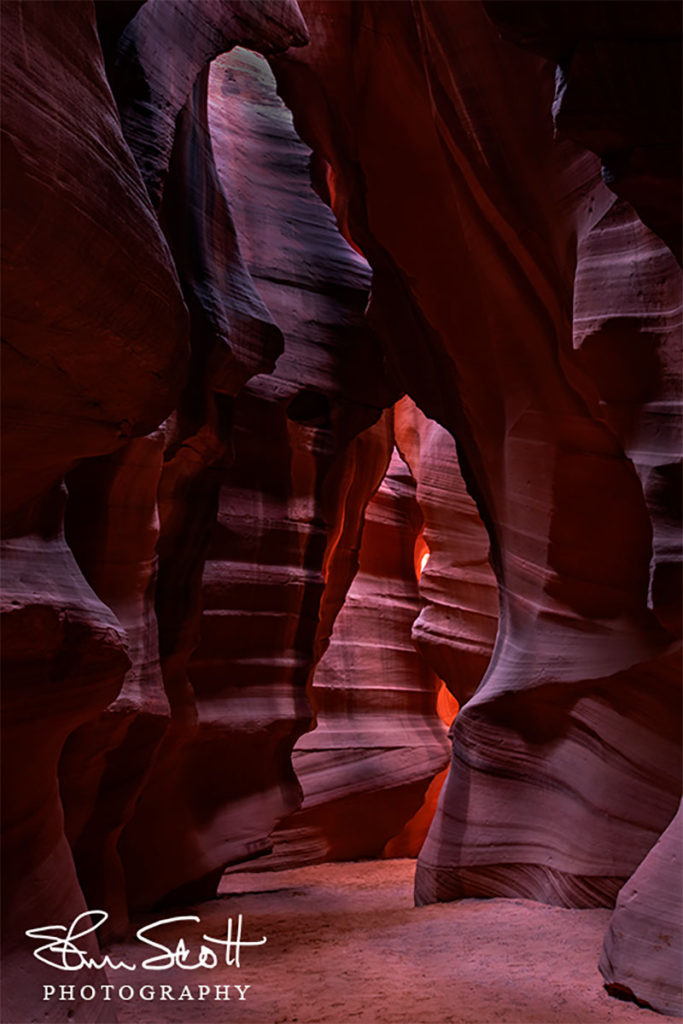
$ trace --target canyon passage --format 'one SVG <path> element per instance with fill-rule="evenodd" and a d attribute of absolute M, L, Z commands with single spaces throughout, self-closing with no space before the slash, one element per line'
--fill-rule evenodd
<path fill-rule="evenodd" d="M 461 0 L 2 0 L 2 131 L 2 923 L 2 1022 L 205 1021 L 414 1024 L 633 1021 L 683 1014 L 681 926 L 681 9 L 677 3 Z M 183 943 L 171 963 L 142 966 L 136 931 L 167 918 Z M 227 920 L 246 937 L 239 968 L 202 934 L 226 937 Z M 98 925 L 64 938 L 90 911 Z"/>

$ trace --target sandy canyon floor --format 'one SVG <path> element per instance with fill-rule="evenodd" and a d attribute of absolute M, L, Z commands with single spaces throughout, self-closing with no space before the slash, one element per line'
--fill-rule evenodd
<path fill-rule="evenodd" d="M 145 980 L 155 984 L 155 1001 L 118 1001 L 119 1021 L 140 1024 L 215 1022 L 222 1024 L 508 1024 L 586 1024 L 601 1022 L 644 1024 L 667 1021 L 665 1017 L 606 995 L 597 967 L 603 936 L 610 914 L 609 910 L 570 911 L 521 900 L 474 900 L 416 908 L 412 905 L 413 860 L 326 864 L 275 873 L 246 872 L 224 876 L 219 899 L 188 909 L 156 914 L 148 920 L 194 913 L 201 923 L 169 926 L 156 933 L 170 947 L 181 933 L 195 960 L 202 934 L 226 937 L 226 918 L 232 917 L 236 935 L 238 916 L 243 915 L 243 940 L 268 939 L 265 945 L 242 949 L 240 967 L 223 965 L 210 970 L 145 972 Z M 134 942 L 111 946 L 110 954 L 133 963 L 158 952 Z M 229 1001 L 212 999 L 216 984 L 229 985 Z M 171 985 L 176 1001 L 158 999 L 160 983 Z M 200 1001 L 196 995 L 200 984 L 210 986 L 211 996 Z M 186 984 L 196 999 L 177 999 Z M 243 1001 L 234 985 L 242 985 Z"/>

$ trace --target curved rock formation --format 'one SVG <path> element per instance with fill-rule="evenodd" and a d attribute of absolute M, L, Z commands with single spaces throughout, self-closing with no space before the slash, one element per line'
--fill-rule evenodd
<path fill-rule="evenodd" d="M 601 411 L 637 470 L 652 525 L 652 543 L 648 604 L 661 624 L 672 636 L 681 637 L 681 587 L 682 543 L 680 495 L 681 467 L 680 448 L 681 430 L 681 282 L 668 249 L 644 227 L 627 204 L 617 202 L 580 245 L 575 294 L 574 343 L 580 362 L 598 392 Z M 674 821 L 619 893 L 615 914 L 607 934 L 600 968 L 615 992 L 627 992 L 663 1011 L 683 1013 L 680 974 L 681 873 Z M 596 285 L 609 266 L 610 288 L 607 292 Z M 670 739 L 678 741 L 675 725 Z M 676 679 L 675 659 L 671 671 Z"/>
<path fill-rule="evenodd" d="M 90 3 L 73 3 L 59 15 L 53 4 L 16 2 L 4 7 L 3 120 L 5 218 L 3 235 L 4 309 L 4 513 L 7 532 L 25 533 L 33 502 L 39 501 L 78 459 L 114 450 L 131 436 L 150 432 L 171 411 L 182 386 L 187 353 L 187 317 L 170 253 L 149 204 L 140 174 L 126 144 L 105 76 Z M 82 182 L 83 167 L 89 168 L 90 182 Z M 29 73 L 38 64 L 46 78 Z"/>
<path fill-rule="evenodd" d="M 135 440 L 112 455 L 84 461 L 67 476 L 69 496 L 66 518 L 66 537 L 84 575 L 99 597 L 113 610 L 125 631 L 131 665 L 117 698 L 95 722 L 88 722 L 69 736 L 60 757 L 59 776 L 67 839 L 73 850 L 80 881 L 89 906 L 107 910 L 111 918 L 98 934 L 102 939 L 125 933 L 127 923 L 125 883 L 117 847 L 122 828 L 130 816 L 169 720 L 169 705 L 164 689 L 159 657 L 158 630 L 154 607 L 159 529 L 157 494 L 162 468 L 164 440 L 161 432 Z"/>
<path fill-rule="evenodd" d="M 253 3 L 248 0 L 195 0 L 189 5 L 179 0 L 146 0 L 120 35 L 110 75 L 120 110 L 124 132 L 139 165 L 155 208 L 160 208 L 176 133 L 176 117 L 185 106 L 198 77 L 214 58 L 240 44 L 263 53 L 273 53 L 307 43 L 307 33 L 296 0 L 273 0 L 266 5 Z"/>
<path fill-rule="evenodd" d="M 395 440 L 417 482 L 417 500 L 424 519 L 423 539 L 428 557 L 419 580 L 419 591 L 423 606 L 412 627 L 412 639 L 460 705 L 474 694 L 488 666 L 497 632 L 498 597 L 495 577 L 489 561 L 489 538 L 461 474 L 455 443 L 451 435 L 440 425 L 426 418 L 408 396 L 395 406 Z"/>
<path fill-rule="evenodd" d="M 308 186 L 308 150 L 299 142 L 264 61 L 244 50 L 215 60 L 209 85 L 211 145 L 225 193 L 230 195 L 238 244 L 253 280 L 284 335 L 284 351 L 272 373 L 257 375 L 240 391 L 230 410 L 231 458 L 210 470 L 216 525 L 211 525 L 206 495 L 188 508 L 190 518 L 200 513 L 207 546 L 200 587 L 196 569 L 188 587 L 186 538 L 198 535 L 196 519 L 180 518 L 184 526 L 167 550 L 162 503 L 161 574 L 157 600 L 164 670 L 174 723 L 120 844 L 132 906 L 212 895 L 225 866 L 268 850 L 274 824 L 297 807 L 302 795 L 290 762 L 291 749 L 312 718 L 304 690 L 321 641 L 316 638 L 327 545 L 333 543 L 346 479 L 336 469 L 354 435 L 378 417 L 392 395 L 382 373 L 376 342 L 363 322 L 368 282 L 367 266 L 337 234 L 332 216 Z M 176 595 L 180 582 L 194 597 L 183 619 Z M 177 488 L 170 497 L 169 516 L 178 518 L 181 498 Z M 174 211 L 170 177 L 163 200 Z M 193 251 L 182 236 L 173 251 Z M 200 150 L 195 141 L 184 148 L 189 158 Z M 207 382 L 218 391 L 214 375 Z"/>
<path fill-rule="evenodd" d="M 58 759 L 67 736 L 115 699 L 129 664 L 125 633 L 113 612 L 91 590 L 63 536 L 64 476 L 77 460 L 111 452 L 131 438 L 155 428 L 176 402 L 187 361 L 187 315 L 169 251 L 153 213 L 139 171 L 125 143 L 105 75 L 91 4 L 10 3 L 3 7 L 3 341 L 3 532 L 3 860 L 5 985 L 3 1015 L 7 1020 L 28 1020 L 36 1001 L 36 989 L 48 971 L 37 970 L 25 929 L 74 918 L 86 908 L 65 834 L 57 778 Z M 111 1020 L 111 1006 L 90 1005 L 88 1020 Z"/>
<path fill-rule="evenodd" d="M 418 486 L 395 449 L 381 486 L 367 507 L 359 556 L 359 569 L 334 625 L 330 645 L 316 669 L 309 690 L 316 726 L 299 739 L 293 753 L 293 765 L 303 788 L 303 807 L 284 821 L 274 835 L 275 852 L 257 865 L 262 869 L 319 860 L 377 856 L 415 856 L 422 845 L 446 773 L 442 771 L 445 729 L 453 723 L 459 700 L 469 699 L 484 674 L 495 640 L 497 609 L 495 578 L 488 562 L 488 537 L 461 477 L 453 438 L 442 427 L 426 418 L 409 398 L 403 398 L 386 418 L 388 446 L 396 440 Z M 433 676 L 411 644 L 411 639 L 451 687 Z"/>
<path fill-rule="evenodd" d="M 315 671 L 309 693 L 316 714 L 315 727 L 299 739 L 291 760 L 303 789 L 302 809 L 287 819 L 275 835 L 277 864 L 377 857 L 422 804 L 428 784 L 447 761 L 446 729 L 435 711 L 438 681 L 411 643 L 411 627 L 420 609 L 413 551 L 423 523 L 410 473 L 394 448 L 383 482 L 367 507 L 359 555 L 359 568 L 335 622 L 330 644 Z M 424 835 L 412 834 L 412 855 L 416 855 Z"/>
<path fill-rule="evenodd" d="M 668 249 L 644 226 L 626 202 L 616 202 L 579 245 L 574 297 L 573 342 L 578 364 L 591 382 L 586 396 L 598 403 L 599 412 L 614 433 L 638 473 L 652 529 L 648 603 L 661 624 L 673 635 L 680 637 L 682 624 L 680 615 L 682 550 L 681 509 L 675 492 L 680 491 L 682 426 L 680 380 L 683 367 L 680 342 L 683 307 L 680 278 Z M 609 289 L 603 288 L 600 281 L 609 271 Z"/>
<path fill-rule="evenodd" d="M 606 935 L 600 967 L 609 991 L 632 998 L 643 1004 L 652 1006 L 663 1012 L 683 1016 L 683 1002 L 679 983 L 683 951 L 680 926 L 683 910 L 680 888 L 671 885 L 672 878 L 680 877 L 683 843 L 681 808 L 675 818 L 619 893 L 615 910 Z"/>
<path fill-rule="evenodd" d="M 271 369 L 282 346 L 282 335 L 255 289 L 240 251 L 234 224 L 215 166 L 208 126 L 207 91 L 209 67 L 199 60 L 212 57 L 216 47 L 233 45 L 232 33 L 241 8 L 214 4 L 183 11 L 172 6 L 161 12 L 152 4 L 139 10 L 115 47 L 113 82 L 125 132 L 152 192 L 142 137 L 161 155 L 164 189 L 154 196 L 191 316 L 191 356 L 178 408 L 159 434 L 140 443 L 130 466 L 84 464 L 72 474 L 69 517 L 73 550 L 98 594 L 121 615 L 134 643 L 146 645 L 153 669 L 135 664 L 116 703 L 70 738 L 59 769 L 67 829 L 88 903 L 108 910 L 110 917 L 104 936 L 123 932 L 128 904 L 147 906 L 170 890 L 157 866 L 134 855 L 135 870 L 126 873 L 126 827 L 145 788 L 153 785 L 160 744 L 170 727 L 169 745 L 185 742 L 195 727 L 195 698 L 187 677 L 187 662 L 198 641 L 202 573 L 209 533 L 215 519 L 220 470 L 229 458 L 231 417 L 229 400 L 252 374 Z M 297 18 L 296 5 L 282 5 L 283 25 L 274 17 L 265 17 L 265 49 L 290 42 L 289 21 Z M 203 854 L 186 861 L 181 883 L 203 876 Z M 100 497 L 96 517 L 86 523 L 87 489 Z M 172 42 L 173 60 L 159 65 L 159 45 Z M 191 37 L 172 35 L 189 16 Z M 184 49 L 209 34 L 209 49 Z M 125 527 L 142 543 L 139 551 L 126 538 Z M 184 830 L 190 844 L 192 829 Z"/>
<path fill-rule="evenodd" d="M 599 180 L 593 158 L 554 138 L 550 116 L 553 94 L 552 67 L 501 42 L 478 4 L 338 4 L 313 1 L 301 4 L 312 41 L 306 49 L 272 62 L 301 134 L 317 152 L 317 185 L 333 204 L 341 225 L 374 267 L 372 316 L 398 380 L 424 410 L 450 429 L 458 441 L 464 475 L 489 532 L 500 597 L 500 623 L 491 665 L 476 694 L 457 716 L 452 769 L 418 865 L 416 891 L 419 902 L 470 895 L 519 895 L 579 906 L 608 904 L 669 822 L 680 796 L 680 697 L 673 639 L 655 613 L 652 595 L 657 559 L 651 561 L 651 504 L 622 433 L 609 422 L 583 361 L 574 354 L 571 321 L 576 256 L 616 202 Z M 656 487 L 660 522 L 676 520 L 674 495 Z M 656 374 L 646 400 L 653 407 L 667 394 L 666 374 Z M 648 464 L 668 465 L 669 436 L 661 433 Z M 668 262 L 660 280 L 665 292 L 674 287 L 676 269 Z M 619 249 L 619 263 L 629 261 L 633 241 L 623 237 Z M 628 294 L 637 305 L 639 284 L 630 276 Z M 623 348 L 613 354 L 621 363 L 633 357 Z M 649 234 L 651 254 L 660 243 Z M 643 358 L 652 365 L 646 338 Z"/>
<path fill-rule="evenodd" d="M 484 7 L 507 39 L 557 62 L 553 115 L 559 131 L 601 156 L 604 180 L 614 192 L 634 207 L 643 221 L 666 242 L 680 261 L 683 226 L 681 190 L 681 135 L 680 44 L 683 14 L 679 6 L 668 2 L 595 3 L 578 5 L 562 0 L 548 4 L 485 0 Z"/>
<path fill-rule="evenodd" d="M 609 987 L 669 1013 L 679 1006 L 675 904 L 680 794 L 680 274 L 670 250 L 681 238 L 672 86 L 680 13 L 672 3 L 549 4 L 351 0 L 138 0 L 57 3 L 7 0 L 3 7 L 4 588 L 3 593 L 3 865 L 5 893 L 6 1019 L 36 1019 L 38 973 L 24 932 L 99 904 L 111 912 L 110 935 L 125 930 L 128 909 L 210 894 L 225 865 L 268 850 L 272 830 L 302 799 L 289 755 L 301 734 L 304 786 L 321 797 L 326 848 L 333 856 L 413 850 L 438 786 L 449 692 L 463 705 L 451 730 L 453 759 L 416 871 L 417 902 L 494 895 L 529 897 L 574 907 L 615 905 L 601 966 Z M 376 810 L 356 843 L 326 811 L 359 793 Z M 112 1020 L 111 1004 L 95 1001 L 49 1008 L 52 1020 Z M 357 685 L 367 673 L 387 673 L 395 688 L 378 724 L 373 688 Z M 261 58 L 234 48 L 239 42 L 269 56 L 293 123 Z M 319 661 L 320 732 L 309 731 Z M 379 620 L 387 651 L 362 646 Z M 358 749 L 380 751 L 367 777 Z M 410 473 L 396 459 L 381 489 L 395 440 Z M 418 586 L 413 558 L 431 555 Z M 396 835 L 427 789 L 422 808 Z"/>
<path fill-rule="evenodd" d="M 124 632 L 111 610 L 98 599 L 83 577 L 60 528 L 65 496 L 60 489 L 42 503 L 41 532 L 6 540 L 3 545 L 2 646 L 3 698 L 2 792 L 3 864 L 3 1018 L 9 1021 L 28 1021 L 39 1001 L 41 983 L 54 983 L 56 972 L 36 963 L 25 931 L 57 922 L 70 922 L 86 909 L 64 828 L 57 776 L 59 757 L 67 736 L 115 699 L 129 664 Z M 94 1006 L 88 1019 L 95 1021 L 115 1020 L 110 1007 Z M 83 984 L 99 982 L 97 971 L 83 970 Z M 90 936 L 82 946 L 93 957 L 97 952 L 97 943 Z M 67 1021 L 67 1006 L 57 1019 Z"/>
<path fill-rule="evenodd" d="M 163 200 L 176 206 L 159 214 L 174 251 L 173 259 L 124 136 L 105 74 L 91 4 L 22 3 L 4 7 L 3 118 L 5 217 L 3 238 L 5 487 L 4 664 L 4 783 L 13 780 L 3 803 L 4 939 L 7 1020 L 28 1020 L 36 1001 L 37 973 L 24 929 L 51 921 L 70 921 L 85 908 L 65 834 L 62 807 L 88 904 L 108 908 L 114 934 L 126 926 L 126 899 L 116 843 L 139 795 L 169 721 L 167 697 L 162 690 L 153 606 L 158 534 L 157 487 L 162 511 L 160 547 L 168 580 L 169 553 L 187 505 L 188 477 L 200 477 L 200 488 L 227 451 L 226 418 L 214 391 L 236 391 L 250 374 L 272 366 L 282 340 L 243 266 L 207 144 L 205 77 L 192 87 L 200 65 L 180 61 L 190 94 L 187 113 L 180 117 Z M 54 1019 L 113 1020 L 112 1007 L 98 1001 L 56 1007 Z M 266 50 L 293 41 L 271 13 L 260 19 L 267 27 Z M 203 14 L 233 22 L 240 5 L 208 4 Z M 120 454 L 109 455 L 133 437 L 156 429 L 177 404 L 179 409 L 160 434 L 130 442 Z M 200 533 L 189 571 L 199 586 L 204 552 Z M 127 17 L 106 21 L 108 55 Z M 192 360 L 187 368 L 188 319 L 177 271 L 192 314 Z M 61 526 L 66 496 L 59 481 L 68 477 L 67 547 Z M 281 5 L 284 21 L 300 25 L 295 5 Z M 211 522 L 211 495 L 198 512 Z M 172 624 L 162 618 L 162 650 Z M 181 595 L 181 622 L 187 618 L 187 597 Z M 26 751 L 40 752 L 28 771 Z M 177 38 L 175 54 L 189 38 Z"/>

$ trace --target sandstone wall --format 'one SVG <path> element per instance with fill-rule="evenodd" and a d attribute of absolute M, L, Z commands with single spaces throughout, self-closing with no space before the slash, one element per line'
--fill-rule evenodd
<path fill-rule="evenodd" d="M 478 4 L 336 4 L 312 0 L 301 5 L 311 38 L 308 48 L 272 62 L 300 133 L 315 148 L 317 186 L 332 204 L 341 227 L 374 267 L 371 315 L 398 381 L 424 411 L 449 429 L 457 441 L 461 467 L 489 535 L 498 586 L 500 621 L 491 663 L 478 691 L 460 711 L 453 732 L 453 763 L 417 867 L 416 896 L 420 902 L 474 895 L 518 895 L 574 906 L 609 905 L 671 821 L 680 797 L 680 698 L 677 643 L 679 611 L 669 618 L 678 542 L 679 504 L 668 484 L 680 471 L 680 436 L 670 374 L 676 358 L 667 341 L 670 329 L 679 329 L 680 283 L 674 257 L 601 182 L 597 161 L 553 129 L 554 67 L 502 40 Z M 629 94 L 661 95 L 646 74 L 651 60 L 630 67 Z M 650 947 L 648 1001 L 671 1008 L 663 987 L 655 998 L 658 953 Z"/>
<path fill-rule="evenodd" d="M 293 857 L 415 853 L 429 821 L 453 713 L 451 764 L 416 869 L 417 902 L 495 895 L 520 896 L 571 906 L 615 906 L 600 965 L 608 985 L 668 1013 L 680 1009 L 677 826 L 680 795 L 680 276 L 674 253 L 680 240 L 678 8 L 670 3 L 549 4 L 356 0 L 134 0 L 117 3 L 7 1 L 3 6 L 3 785 L 4 947 L 8 1020 L 34 1014 L 36 971 L 24 930 L 99 905 L 109 911 L 108 937 L 124 933 L 130 909 L 210 896 L 225 866 L 268 853 L 275 827 Z M 76 1005 L 74 1020 L 111 1020 L 110 1004 Z"/>

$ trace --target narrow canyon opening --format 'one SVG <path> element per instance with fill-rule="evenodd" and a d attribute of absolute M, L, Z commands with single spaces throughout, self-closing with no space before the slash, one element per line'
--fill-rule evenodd
<path fill-rule="evenodd" d="M 320 620 L 306 690 L 313 720 L 292 749 L 292 766 L 302 790 L 301 806 L 280 819 L 254 869 L 275 870 L 328 861 L 417 855 L 432 818 L 451 752 L 446 736 L 459 704 L 430 662 L 446 666 L 453 691 L 474 693 L 492 650 L 497 612 L 495 579 L 487 564 L 488 538 L 460 474 L 455 444 L 446 430 L 424 416 L 407 396 L 352 440 L 365 401 L 350 408 L 348 388 L 339 393 L 320 352 L 321 340 L 337 337 L 342 324 L 330 315 L 329 299 L 348 302 L 348 283 L 337 275 L 342 258 L 366 286 L 366 305 L 373 278 L 361 252 L 339 236 L 339 226 L 311 190 L 309 165 L 313 154 L 300 140 L 265 59 L 238 47 L 214 60 L 209 77 L 209 124 L 216 164 L 231 205 L 240 249 L 260 293 L 282 327 L 314 280 L 317 294 L 305 301 L 305 319 L 295 322 L 274 372 L 258 384 L 280 403 L 301 374 L 301 362 L 317 370 L 316 387 L 297 390 L 286 406 L 288 441 L 300 454 L 289 463 L 292 473 L 297 465 L 339 501 L 335 474 L 343 467 L 349 499 L 358 505 L 342 511 L 338 532 L 329 531 L 324 556 Z M 337 262 L 323 278 L 309 267 L 312 226 L 335 230 Z M 300 262 L 274 268 L 264 261 L 282 235 L 301 244 Z M 365 375 L 364 356 L 350 338 L 336 355 L 335 371 Z M 456 503 L 468 510 L 456 529 L 444 530 L 444 522 Z M 319 513 L 314 497 L 309 509 L 297 508 L 302 532 Z M 425 577 L 427 537 L 433 538 L 435 556 Z M 285 519 L 296 500 L 297 481 L 291 479 Z M 282 529 L 281 520 L 263 522 L 265 535 Z M 269 619 L 262 620 L 257 649 L 262 652 Z M 239 432 L 241 404 L 238 398 L 233 426 Z M 334 451 L 329 470 L 320 455 Z M 222 634 L 215 644 L 233 652 Z M 357 451 L 339 450 L 346 438 Z M 224 501 L 231 503 L 230 488 L 224 487 Z M 478 556 L 478 576 L 469 570 Z M 306 459 L 319 465 L 303 470 Z M 276 188 L 286 195 L 275 201 Z"/>

